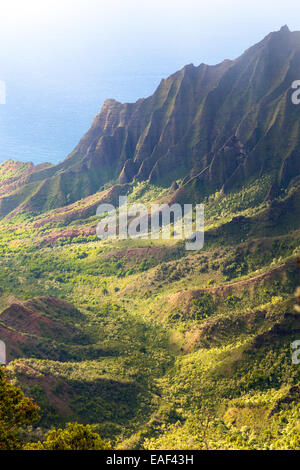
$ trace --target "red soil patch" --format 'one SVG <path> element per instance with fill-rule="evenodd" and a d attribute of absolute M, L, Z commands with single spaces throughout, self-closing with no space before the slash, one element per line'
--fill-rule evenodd
<path fill-rule="evenodd" d="M 39 343 L 42 339 L 51 340 L 56 340 L 62 342 L 71 339 L 78 334 L 78 330 L 67 323 L 62 323 L 56 319 L 61 315 L 63 319 L 66 315 L 70 318 L 77 318 L 82 315 L 72 304 L 52 297 L 43 297 L 23 302 L 14 302 L 0 314 L 0 339 L 6 343 L 7 347 L 7 353 L 9 361 L 17 357 L 24 356 L 24 350 L 29 351 L 34 351 Z M 41 357 L 45 354 L 40 350 Z M 54 319 L 50 318 L 52 314 Z"/>
<path fill-rule="evenodd" d="M 292 267 L 296 269 L 296 264 L 294 260 L 292 260 L 283 265 L 274 268 L 266 272 L 241 281 L 214 287 L 181 291 L 171 295 L 167 298 L 171 308 L 179 305 L 186 309 L 188 313 L 190 309 L 192 300 L 197 298 L 203 294 L 208 293 L 213 295 L 213 296 L 225 298 L 242 289 L 253 286 L 265 280 L 272 280 L 278 274 L 285 274 L 288 268 Z"/>
<path fill-rule="evenodd" d="M 65 338 L 69 338 L 73 336 L 75 332 L 71 327 L 60 322 L 47 317 L 44 313 L 48 312 L 60 310 L 62 314 L 67 311 L 77 313 L 77 311 L 74 306 L 66 302 L 50 297 L 43 298 L 39 298 L 24 302 L 13 303 L 0 314 L 0 322 L 4 328 L 12 329 L 23 334 L 38 336 L 49 335 L 54 337 L 61 336 Z"/>
<path fill-rule="evenodd" d="M 96 228 L 94 227 L 84 227 L 86 228 L 74 229 L 64 230 L 60 232 L 55 231 L 50 235 L 43 240 L 43 244 L 49 245 L 47 244 L 53 245 L 60 239 L 69 239 L 71 240 L 79 236 L 86 236 L 84 237 L 92 236 L 96 235 Z"/>
<path fill-rule="evenodd" d="M 166 248 L 161 246 L 155 247 L 144 247 L 122 250 L 118 250 L 108 253 L 105 257 L 109 258 L 113 257 L 118 260 L 124 257 L 128 258 L 126 259 L 134 258 L 134 260 L 141 260 L 145 258 L 149 258 L 151 256 L 157 260 L 161 260 L 166 252 Z"/>
<path fill-rule="evenodd" d="M 22 384 L 26 384 L 30 386 L 37 385 L 43 389 L 47 397 L 48 401 L 59 413 L 64 419 L 73 414 L 69 404 L 72 393 L 70 386 L 60 377 L 59 382 L 60 388 L 59 395 L 55 392 L 58 381 L 56 377 L 50 375 L 46 375 L 23 363 L 15 363 L 14 367 L 19 376 L 20 381 Z"/>
<path fill-rule="evenodd" d="M 36 221 L 33 226 L 35 228 L 39 228 L 49 223 L 65 222 L 65 224 L 74 220 L 79 220 L 87 218 L 91 216 L 95 216 L 97 208 L 101 203 L 111 203 L 116 204 L 116 200 L 120 193 L 120 188 L 122 192 L 126 192 L 127 185 L 121 189 L 118 185 L 106 190 L 86 197 L 69 205 L 58 208 L 49 212 L 45 215 L 41 216 L 40 220 Z"/>

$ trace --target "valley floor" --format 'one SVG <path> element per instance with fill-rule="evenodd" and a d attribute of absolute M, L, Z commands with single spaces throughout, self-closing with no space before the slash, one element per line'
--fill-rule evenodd
<path fill-rule="evenodd" d="M 254 181 L 246 190 L 228 195 L 216 194 L 206 200 L 206 239 L 203 251 L 187 252 L 183 242 L 153 240 L 99 241 L 95 235 L 96 217 L 85 211 L 103 197 L 102 193 L 65 208 L 43 214 L 17 214 L 2 220 L 0 227 L 0 285 L 1 291 L 0 338 L 7 343 L 9 363 L 6 371 L 12 383 L 17 384 L 42 407 L 41 421 L 28 434 L 28 439 L 36 440 L 49 428 L 71 421 L 92 424 L 102 437 L 111 441 L 116 448 L 133 449 L 300 449 L 300 366 L 292 363 L 291 343 L 300 338 L 300 325 L 294 294 L 299 280 L 296 259 L 300 252 L 300 214 L 293 212 L 288 219 L 285 205 L 300 194 L 297 188 L 283 196 L 276 208 L 276 217 L 285 217 L 278 225 L 272 204 L 266 202 L 260 185 Z M 146 182 L 130 188 L 129 198 L 147 203 L 168 197 L 166 189 L 157 190 Z"/>

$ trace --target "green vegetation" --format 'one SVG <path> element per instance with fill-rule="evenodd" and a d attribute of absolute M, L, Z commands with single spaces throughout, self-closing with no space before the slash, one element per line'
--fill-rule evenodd
<path fill-rule="evenodd" d="M 233 237 L 222 238 L 229 219 L 225 214 L 215 216 L 216 226 L 212 220 L 204 250 L 187 253 L 182 242 L 153 240 L 98 241 L 94 236 L 48 241 L 60 228 L 53 223 L 51 227 L 36 227 L 35 217 L 2 221 L 0 233 L 2 310 L 0 317 L 1 338 L 7 342 L 9 358 L 7 375 L 12 384 L 20 384 L 27 396 L 31 396 L 41 408 L 39 422 L 26 432 L 27 449 L 54 448 L 65 433 L 81 437 L 82 432 L 97 433 L 116 448 L 264 449 L 297 448 L 299 436 L 298 405 L 299 370 L 291 361 L 290 345 L 298 336 L 297 312 L 293 313 L 293 297 L 299 279 L 295 259 L 300 250 L 299 230 L 262 238 L 249 237 L 245 242 L 242 226 L 234 226 Z M 142 195 L 147 204 L 166 192 L 140 183 L 131 193 L 133 199 Z M 256 208 L 258 183 L 254 182 L 247 218 L 256 223 L 262 209 L 260 203 Z M 233 194 L 217 196 L 219 204 L 233 204 Z M 86 431 L 79 427 L 61 429 L 68 422 L 93 426 Z M 28 330 L 25 319 L 28 314 L 39 316 Z M 75 228 L 86 226 L 82 218 Z M 46 434 L 54 426 L 59 429 Z M 74 445 L 67 439 L 65 446 Z M 100 438 L 97 445 L 105 445 Z M 16 310 L 19 320 L 14 321 Z"/>
<path fill-rule="evenodd" d="M 39 418 L 39 407 L 29 398 L 25 397 L 23 393 L 19 387 L 15 387 L 7 382 L 2 369 L 0 369 L 0 440 L 0 450 L 10 450 L 22 448 L 24 442 L 21 433 L 22 427 L 35 423 Z"/>
<path fill-rule="evenodd" d="M 296 260 L 300 253 L 299 110 L 288 101 L 286 71 L 292 76 L 300 46 L 298 34 L 284 29 L 270 35 L 235 61 L 225 61 L 213 68 L 188 66 L 162 82 L 153 96 L 130 105 L 108 100 L 89 131 L 69 157 L 59 165 L 38 167 L 9 160 L 0 166 L 0 338 L 7 343 L 9 363 L 6 370 L 9 385 L 0 374 L 0 390 L 8 407 L 13 405 L 14 421 L 0 409 L 0 432 L 5 438 L 1 445 L 7 448 L 19 448 L 26 442 L 26 449 L 103 449 L 108 447 L 119 449 L 300 449 L 300 367 L 292 362 L 291 343 L 300 339 L 299 306 L 296 311 L 294 294 L 300 281 Z M 205 247 L 199 251 L 186 251 L 184 240 L 99 240 L 96 236 L 96 209 L 101 202 L 117 205 L 119 196 L 126 194 L 129 204 L 143 202 L 149 209 L 151 203 L 205 203 Z M 24 420 L 18 407 L 20 400 L 31 410 Z M 40 417 L 37 422 L 36 408 L 16 386 L 40 405 Z M 17 401 L 10 402 L 9 392 Z"/>
<path fill-rule="evenodd" d="M 109 444 L 105 443 L 97 433 L 93 432 L 91 426 L 85 426 L 75 423 L 67 423 L 65 431 L 62 429 L 52 430 L 47 433 L 43 442 L 28 444 L 23 448 L 26 450 L 95 450 L 109 450 L 110 448 Z"/>

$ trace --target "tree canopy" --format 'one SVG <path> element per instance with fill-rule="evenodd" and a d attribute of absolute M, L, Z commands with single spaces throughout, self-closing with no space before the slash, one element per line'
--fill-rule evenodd
<path fill-rule="evenodd" d="M 39 420 L 39 407 L 35 404 L 31 398 L 25 397 L 21 389 L 10 384 L 5 377 L 4 370 L 0 367 L 0 450 L 9 450 L 21 448 L 23 444 L 20 432 L 22 427 L 30 425 Z"/>
<path fill-rule="evenodd" d="M 109 444 L 102 440 L 102 438 L 96 433 L 92 431 L 92 427 L 89 425 L 84 426 L 84 425 L 76 423 L 68 423 L 65 429 L 54 429 L 48 432 L 44 441 L 42 442 L 28 444 L 25 446 L 25 450 L 110 450 L 111 448 Z"/>

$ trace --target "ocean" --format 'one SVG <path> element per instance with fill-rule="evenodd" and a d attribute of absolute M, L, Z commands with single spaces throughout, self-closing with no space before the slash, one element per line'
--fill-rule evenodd
<path fill-rule="evenodd" d="M 10 159 L 22 161 L 30 161 L 36 164 L 44 162 L 57 163 L 66 158 L 89 128 L 95 115 L 99 112 L 105 99 L 112 98 L 125 102 L 135 101 L 139 98 L 152 94 L 163 76 L 159 71 L 155 74 L 124 74 L 109 76 L 100 76 L 93 79 L 69 81 L 58 81 L 54 83 L 44 80 L 24 81 L 20 78 L 11 80 L 4 80 L 6 85 L 6 104 L 0 104 L 0 162 Z"/>

